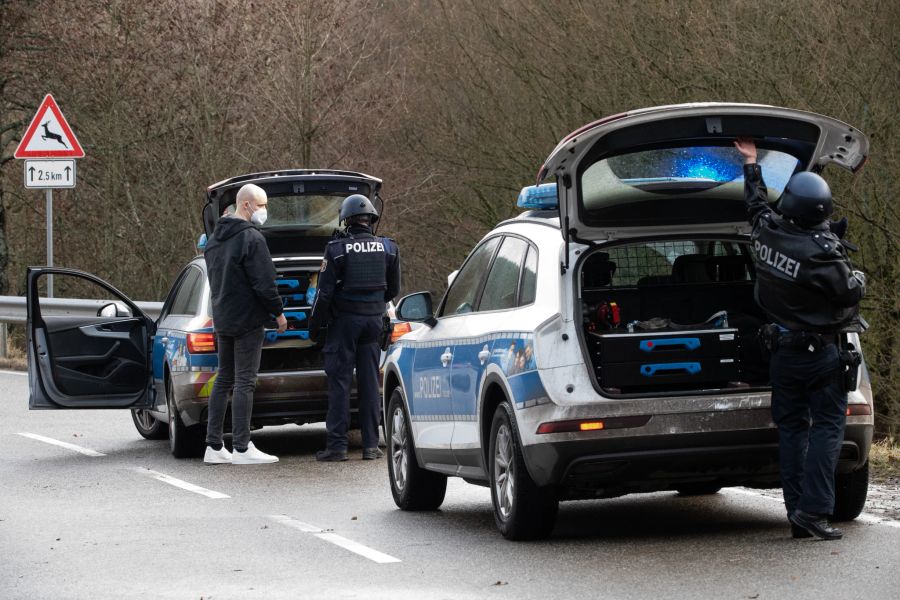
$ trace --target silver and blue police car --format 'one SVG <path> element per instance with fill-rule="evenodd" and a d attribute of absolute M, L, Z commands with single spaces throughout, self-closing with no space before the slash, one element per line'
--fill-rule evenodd
<path fill-rule="evenodd" d="M 753 136 L 760 150 L 759 158 L 772 198 L 777 198 L 793 172 L 818 171 L 831 164 L 856 172 L 868 153 L 868 139 L 852 126 L 818 114 L 769 106 L 712 103 L 656 107 L 615 115 L 590 124 L 565 137 L 541 166 L 537 185 L 523 189 L 517 204 L 528 211 L 497 225 L 473 249 L 436 305 L 429 293 L 411 294 L 398 303 L 397 319 L 424 323 L 390 347 L 384 371 L 384 404 L 390 487 L 397 505 L 405 510 L 434 509 L 443 502 L 448 475 L 491 488 L 495 522 L 505 538 L 524 539 L 550 535 L 561 500 L 612 497 L 630 493 L 672 490 L 685 494 L 712 494 L 725 486 L 778 487 L 778 434 L 771 417 L 767 358 L 756 334 L 766 318 L 753 300 L 754 272 L 743 189 L 742 160 L 731 143 L 739 136 Z M 838 465 L 835 520 L 855 519 L 865 505 L 873 421 L 872 393 L 864 362 L 858 371 L 845 374 L 850 386 L 847 426 Z M 858 333 L 848 332 L 841 343 L 859 348 Z"/>
<path fill-rule="evenodd" d="M 27 286 L 30 405 L 31 409 L 130 408 L 137 431 L 147 439 L 169 439 L 173 455 L 180 458 L 202 455 L 208 400 L 216 375 L 218 361 L 205 260 L 200 253 L 183 268 L 167 295 L 158 320 L 149 318 L 119 290 L 93 275 L 70 269 L 30 267 Z M 269 219 L 261 228 L 276 267 L 277 283 L 288 322 L 287 332 L 277 334 L 273 320 L 262 349 L 251 427 L 323 421 L 327 410 L 327 384 L 320 349 L 309 338 L 307 325 L 326 244 L 338 226 L 339 205 L 348 194 L 363 194 L 377 202 L 382 180 L 361 173 L 329 170 L 286 170 L 242 175 L 209 186 L 202 215 L 206 234 L 211 234 L 220 215 L 233 208 L 238 189 L 249 182 L 264 188 L 269 198 Z M 99 299 L 97 315 L 89 317 L 60 314 L 40 294 L 45 279 L 53 275 L 58 296 Z M 355 389 L 351 401 L 352 414 L 356 413 Z"/>

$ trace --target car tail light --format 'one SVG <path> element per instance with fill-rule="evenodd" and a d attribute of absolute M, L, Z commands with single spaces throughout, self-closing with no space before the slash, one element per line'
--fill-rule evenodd
<path fill-rule="evenodd" d="M 574 432 L 597 431 L 612 429 L 639 427 L 646 425 L 649 421 L 651 417 L 650 415 L 641 415 L 637 416 L 615 417 L 600 419 L 588 419 L 561 421 L 554 421 L 542 423 L 537 429 L 537 434 L 544 434 Z"/>
<path fill-rule="evenodd" d="M 871 407 L 867 404 L 849 404 L 847 408 L 846 415 L 849 416 L 859 416 L 870 415 L 872 414 Z"/>
<path fill-rule="evenodd" d="M 391 337 L 391 343 L 396 342 L 399 338 L 412 330 L 411 324 L 407 322 L 399 322 L 394 324 L 394 325 Z"/>
<path fill-rule="evenodd" d="M 214 353 L 217 351 L 215 333 L 189 333 L 187 336 L 187 341 L 188 351 L 193 354 Z"/>

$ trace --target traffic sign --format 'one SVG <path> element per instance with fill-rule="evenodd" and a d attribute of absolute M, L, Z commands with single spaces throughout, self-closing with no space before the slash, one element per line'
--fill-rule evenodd
<path fill-rule="evenodd" d="M 27 129 L 14 154 L 16 159 L 41 158 L 81 158 L 85 155 L 82 148 L 51 94 L 47 93 Z"/>
<path fill-rule="evenodd" d="M 72 159 L 64 159 L 62 160 L 25 160 L 24 165 L 24 180 L 26 188 L 74 188 L 76 180 L 76 161 Z"/>

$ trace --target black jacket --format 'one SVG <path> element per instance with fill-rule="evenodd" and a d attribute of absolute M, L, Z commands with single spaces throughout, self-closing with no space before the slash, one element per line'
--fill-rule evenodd
<path fill-rule="evenodd" d="M 282 302 L 275 283 L 276 271 L 263 235 L 249 222 L 235 217 L 223 217 L 218 222 L 204 252 L 211 291 L 212 314 L 215 332 L 230 336 L 239 336 L 265 324 L 282 313 Z"/>
<path fill-rule="evenodd" d="M 356 225 L 348 229 L 348 237 L 335 238 L 327 245 L 322 267 L 318 277 L 318 290 L 310 322 L 310 334 L 315 337 L 319 329 L 331 321 L 336 311 L 365 315 L 384 315 L 386 303 L 392 300 L 400 292 L 400 272 L 399 249 L 394 240 L 373 235 L 368 227 Z"/>
<path fill-rule="evenodd" d="M 858 304 L 865 294 L 865 283 L 854 275 L 853 268 L 841 239 L 832 232 L 826 220 L 811 228 L 803 228 L 773 211 L 768 204 L 767 192 L 759 164 L 744 165 L 745 194 L 752 231 L 752 244 L 756 273 L 755 299 L 771 319 L 789 330 L 828 333 L 839 331 L 855 319 L 858 313 Z"/>

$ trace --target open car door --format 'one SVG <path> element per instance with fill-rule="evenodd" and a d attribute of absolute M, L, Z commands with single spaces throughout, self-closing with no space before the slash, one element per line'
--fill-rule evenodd
<path fill-rule="evenodd" d="M 155 324 L 129 299 L 116 289 L 93 275 L 69 269 L 30 266 L 27 271 L 27 350 L 30 394 L 29 409 L 150 408 L 153 403 L 153 389 L 150 356 Z M 56 289 L 63 292 L 67 298 L 91 298 L 90 304 L 96 306 L 96 316 L 74 316 L 61 309 L 63 302 L 41 296 L 39 290 L 46 289 L 46 279 L 54 275 Z"/>

